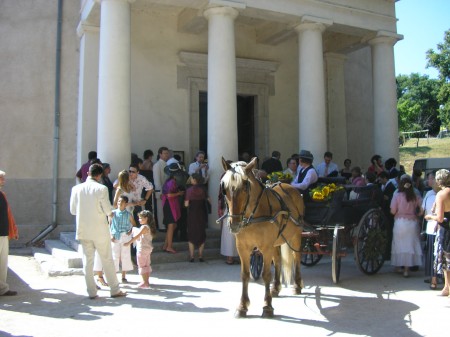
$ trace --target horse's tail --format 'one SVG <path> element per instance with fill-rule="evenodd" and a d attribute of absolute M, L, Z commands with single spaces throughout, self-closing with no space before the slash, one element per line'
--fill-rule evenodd
<path fill-rule="evenodd" d="M 293 280 L 294 260 L 294 253 L 287 243 L 281 245 L 281 266 L 282 270 L 283 282 L 286 286 L 291 285 L 293 284 Z"/>

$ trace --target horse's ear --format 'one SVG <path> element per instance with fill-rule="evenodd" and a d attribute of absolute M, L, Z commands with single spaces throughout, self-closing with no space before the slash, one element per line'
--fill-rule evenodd
<path fill-rule="evenodd" d="M 251 170 L 256 166 L 257 161 L 257 157 L 253 157 L 251 161 L 246 165 L 245 170 L 247 173 L 252 171 Z"/>
<path fill-rule="evenodd" d="M 229 170 L 230 168 L 231 170 L 231 166 L 222 156 L 222 166 L 225 171 Z"/>

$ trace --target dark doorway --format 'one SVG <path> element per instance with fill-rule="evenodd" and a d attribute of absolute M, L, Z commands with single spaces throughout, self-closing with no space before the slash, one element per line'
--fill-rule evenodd
<path fill-rule="evenodd" d="M 237 95 L 237 112 L 238 134 L 238 153 L 248 152 L 251 156 L 255 154 L 255 141 L 254 120 L 255 96 Z M 199 92 L 199 148 L 207 153 L 208 153 L 207 144 L 207 92 Z"/>

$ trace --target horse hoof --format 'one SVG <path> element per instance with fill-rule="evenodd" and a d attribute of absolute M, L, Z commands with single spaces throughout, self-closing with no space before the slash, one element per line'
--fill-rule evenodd
<path fill-rule="evenodd" d="M 245 310 L 239 310 L 239 309 L 235 311 L 234 317 L 237 318 L 246 318 L 247 316 L 247 311 Z"/>
<path fill-rule="evenodd" d="M 263 309 L 262 318 L 273 318 L 274 316 L 274 309 L 271 307 L 264 307 Z"/>
<path fill-rule="evenodd" d="M 302 288 L 294 288 L 293 290 L 293 294 L 296 295 L 300 295 L 302 292 Z"/>

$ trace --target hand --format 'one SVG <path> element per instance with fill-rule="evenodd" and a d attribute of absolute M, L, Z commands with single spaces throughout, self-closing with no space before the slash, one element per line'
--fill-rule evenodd
<path fill-rule="evenodd" d="M 144 199 L 136 203 L 140 206 L 144 206 L 146 204 L 146 200 Z"/>
<path fill-rule="evenodd" d="M 427 216 L 426 214 L 424 218 L 427 220 L 432 220 L 432 215 L 428 214 Z"/>

